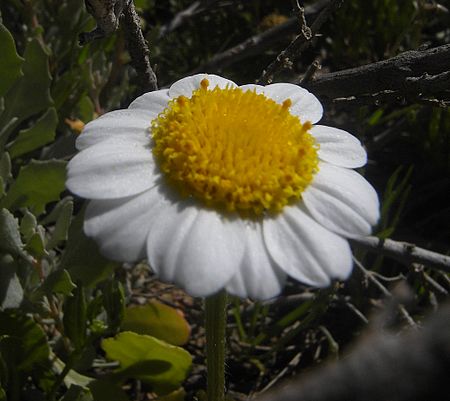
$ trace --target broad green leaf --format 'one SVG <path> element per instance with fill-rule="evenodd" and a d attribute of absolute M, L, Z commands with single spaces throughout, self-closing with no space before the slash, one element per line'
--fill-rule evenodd
<path fill-rule="evenodd" d="M 15 261 L 11 255 L 4 255 L 0 257 L 0 308 L 4 309 L 9 308 L 18 308 L 22 302 L 24 293 L 23 289 L 16 273 L 17 266 Z"/>
<path fill-rule="evenodd" d="M 58 118 L 55 108 L 50 108 L 34 125 L 27 129 L 20 131 L 16 139 L 11 144 L 8 149 L 12 159 L 39 148 L 53 141 L 55 137 L 55 132 L 58 122 Z"/>
<path fill-rule="evenodd" d="M 66 162 L 59 160 L 53 160 L 41 161 L 33 160 L 27 165 L 22 167 L 17 178 L 11 186 L 6 196 L 2 201 L 3 207 L 16 209 L 22 207 L 28 207 L 34 214 L 38 215 L 44 212 L 47 203 L 58 200 L 61 192 L 65 190 Z"/>
<path fill-rule="evenodd" d="M 4 25 L 0 23 L 0 55 L 1 53 L 0 62 L 0 97 L 4 96 L 7 91 L 22 74 L 21 70 L 21 66 L 24 60 L 17 54 L 14 40 L 12 35 Z"/>
<path fill-rule="evenodd" d="M 94 397 L 94 401 L 129 401 L 129 397 L 127 395 L 117 383 L 111 380 L 101 378 L 91 382 L 89 385 L 89 388 Z"/>
<path fill-rule="evenodd" d="M 5 96 L 5 109 L 0 119 L 0 127 L 3 126 L 16 116 L 16 122 L 5 132 L 3 132 L 3 138 L 0 138 L 4 144 L 12 129 L 27 118 L 48 109 L 52 105 L 52 101 L 49 90 L 51 79 L 48 64 L 48 55 L 40 43 L 37 39 L 34 39 L 27 44 L 24 54 L 25 60 L 22 66 L 23 76 L 18 79 Z"/>
<path fill-rule="evenodd" d="M 49 275 L 45 280 L 40 289 L 46 293 L 59 293 L 64 295 L 69 296 L 76 287 L 76 286 L 72 281 L 69 274 L 66 270 L 56 270 Z"/>
<path fill-rule="evenodd" d="M 66 298 L 63 307 L 64 317 L 63 315 L 64 333 L 71 341 L 76 350 L 81 350 L 85 344 L 86 340 L 87 316 L 87 311 L 86 300 L 83 288 L 81 286 L 77 286 L 74 290 L 72 296 Z"/>
<path fill-rule="evenodd" d="M 18 340 L 20 344 L 14 351 L 18 363 L 17 368 L 23 371 L 29 370 L 36 364 L 47 364 L 50 351 L 45 334 L 41 328 L 37 325 L 31 317 L 23 314 L 19 311 L 10 309 L 5 311 L 0 311 L 0 336 L 6 335 Z"/>
<path fill-rule="evenodd" d="M 190 332 L 190 326 L 183 316 L 182 312 L 169 306 L 156 301 L 152 301 L 144 306 L 138 306 L 128 307 L 125 311 L 125 315 L 122 324 L 122 330 L 135 332 L 139 334 L 146 334 L 150 335 L 174 345 L 180 345 L 184 344 L 188 341 Z"/>
<path fill-rule="evenodd" d="M 9 253 L 13 255 L 23 255 L 23 244 L 20 236 L 19 225 L 17 219 L 6 209 L 2 209 L 0 212 L 0 251 L 5 253 Z"/>
<path fill-rule="evenodd" d="M 109 359 L 116 360 L 120 363 L 120 368 L 117 373 L 128 370 L 129 372 L 133 371 L 132 366 L 138 364 L 142 369 L 133 373 L 133 377 L 142 380 L 151 384 L 155 392 L 162 394 L 166 394 L 180 387 L 181 382 L 184 380 L 190 368 L 192 361 L 191 355 L 182 348 L 170 345 L 153 337 L 146 335 L 141 335 L 131 332 L 122 332 L 114 338 L 109 338 L 102 341 L 101 345 L 106 354 Z M 145 361 L 164 361 L 171 365 L 169 369 L 158 373 L 152 373 L 155 371 L 156 363 L 150 365 L 148 371 L 145 370 Z"/>
<path fill-rule="evenodd" d="M 97 246 L 93 240 L 85 236 L 83 229 L 84 212 L 81 212 L 73 219 L 69 231 L 68 239 L 61 262 L 60 267 L 67 270 L 72 278 L 75 282 L 80 281 L 86 286 L 92 286 L 109 277 L 113 271 L 120 263 L 110 261 L 101 256 Z"/>
<path fill-rule="evenodd" d="M 55 226 L 51 237 L 47 245 L 47 249 L 52 249 L 62 241 L 67 240 L 73 211 L 73 201 L 69 201 L 64 203 L 60 209 L 60 212 L 57 218 Z"/>

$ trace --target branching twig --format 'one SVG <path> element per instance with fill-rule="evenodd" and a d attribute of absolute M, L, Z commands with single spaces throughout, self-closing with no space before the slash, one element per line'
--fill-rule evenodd
<path fill-rule="evenodd" d="M 298 17 L 292 17 L 283 23 L 275 26 L 262 33 L 253 36 L 243 42 L 216 55 L 190 73 L 203 72 L 207 71 L 210 72 L 218 70 L 256 54 L 258 54 L 270 48 L 275 43 L 298 31 Z M 314 14 L 320 10 L 330 0 L 320 0 L 311 5 L 305 6 L 304 15 L 309 15 Z"/>
<path fill-rule="evenodd" d="M 285 65 L 291 63 L 294 58 L 298 58 L 301 52 L 311 45 L 313 39 L 323 24 L 335 10 L 341 6 L 344 0 L 332 0 L 328 6 L 320 13 L 309 30 L 302 26 L 302 33 L 295 38 L 287 48 L 280 53 L 277 57 L 266 69 L 263 73 L 258 82 L 260 84 L 266 84 L 271 82 L 275 73 Z"/>
<path fill-rule="evenodd" d="M 441 270 L 446 272 L 450 272 L 450 257 L 439 253 L 420 248 L 412 244 L 404 242 L 399 242 L 388 239 L 383 240 L 373 236 L 371 237 L 364 237 L 351 239 L 352 243 L 372 252 L 392 257 L 401 262 L 407 264 L 414 263 L 418 263 Z"/>

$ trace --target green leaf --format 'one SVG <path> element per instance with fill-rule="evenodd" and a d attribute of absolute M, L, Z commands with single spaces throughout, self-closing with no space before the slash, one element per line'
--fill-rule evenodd
<path fill-rule="evenodd" d="M 27 210 L 26 211 L 20 223 L 20 231 L 25 240 L 28 241 L 36 231 L 37 227 L 37 220 L 35 216 Z"/>
<path fill-rule="evenodd" d="M 64 333 L 71 341 L 76 350 L 81 350 L 86 343 L 87 313 L 86 314 L 87 309 L 85 295 L 82 286 L 78 285 L 74 290 L 72 296 L 66 298 L 63 307 L 64 317 L 63 315 Z"/>
<path fill-rule="evenodd" d="M 6 209 L 2 209 L 0 212 L 0 251 L 5 253 L 9 253 L 13 255 L 23 255 L 23 244 L 20 235 L 19 227 L 17 219 Z"/>
<path fill-rule="evenodd" d="M 76 287 L 76 286 L 72 281 L 69 274 L 66 270 L 56 270 L 49 275 L 45 280 L 40 289 L 46 293 L 57 293 L 69 296 Z"/>
<path fill-rule="evenodd" d="M 93 286 L 99 282 L 109 277 L 114 269 L 119 265 L 119 263 L 110 261 L 101 256 L 95 243 L 92 239 L 86 237 L 83 231 L 83 223 L 84 213 L 80 212 L 72 221 L 69 231 L 68 239 L 61 262 L 60 267 L 67 270 L 72 278 L 75 282 L 80 281 L 86 286 Z"/>
<path fill-rule="evenodd" d="M 89 385 L 89 388 L 94 397 L 94 401 L 129 401 L 129 397 L 127 395 L 117 383 L 111 380 L 101 378 L 91 382 Z"/>
<path fill-rule="evenodd" d="M 4 96 L 8 90 L 22 74 L 21 70 L 21 66 L 24 60 L 17 54 L 14 40 L 11 34 L 4 25 L 0 23 L 0 55 L 1 53 L 0 62 L 0 97 Z"/>
<path fill-rule="evenodd" d="M 39 232 L 35 232 L 30 238 L 27 243 L 25 247 L 25 250 L 36 259 L 41 259 L 44 257 L 50 256 L 46 250 L 45 247 L 44 239 Z"/>
<path fill-rule="evenodd" d="M 3 207 L 16 209 L 22 207 L 28 207 L 34 214 L 38 215 L 44 212 L 47 203 L 58 200 L 61 192 L 65 189 L 66 161 L 56 160 L 41 161 L 33 160 L 27 165 L 22 167 L 17 178 L 11 186 L 6 196 L 2 201 Z"/>
<path fill-rule="evenodd" d="M 111 330 L 115 331 L 119 328 L 123 318 L 125 309 L 125 300 L 124 291 L 121 283 L 115 280 L 108 280 L 102 288 L 103 296 L 103 305 L 107 314 L 108 325 Z"/>
<path fill-rule="evenodd" d="M 65 205 L 69 203 L 73 206 L 73 198 L 70 196 L 66 196 L 58 202 L 52 210 L 48 214 L 44 215 L 40 221 L 41 225 L 46 225 L 52 223 L 56 223 L 60 216 L 64 211 L 64 210 L 67 206 Z"/>
<path fill-rule="evenodd" d="M 5 194 L 6 185 L 12 176 L 11 173 L 11 160 L 9 154 L 10 153 L 4 152 L 0 158 L 0 198 L 2 198 Z"/>
<path fill-rule="evenodd" d="M 10 153 L 4 152 L 0 158 L 0 176 L 3 180 L 5 183 L 12 177 L 11 174 L 11 160 L 9 154 Z"/>
<path fill-rule="evenodd" d="M 80 386 L 75 385 L 71 385 L 68 390 L 60 400 L 61 401 L 94 401 L 94 399 L 92 395 L 90 390 Z"/>
<path fill-rule="evenodd" d="M 0 259 L 0 308 L 4 309 L 9 308 L 18 308 L 23 300 L 24 292 L 18 277 L 16 273 L 17 269 L 17 264 L 11 255 L 3 255 Z"/>
<path fill-rule="evenodd" d="M 20 131 L 16 139 L 10 144 L 8 149 L 12 159 L 39 148 L 53 141 L 55 137 L 55 132 L 58 121 L 58 117 L 55 108 L 50 108 L 33 126 L 27 129 Z"/>
<path fill-rule="evenodd" d="M 23 76 L 18 79 L 5 96 L 5 110 L 0 118 L 0 127 L 9 122 L 12 118 L 17 117 L 15 122 L 3 135 L 2 141 L 5 143 L 8 136 L 12 129 L 27 118 L 48 109 L 52 105 L 52 101 L 49 90 L 51 79 L 48 64 L 48 55 L 40 43 L 37 39 L 34 39 L 27 44 L 24 55 L 25 61 L 22 66 Z"/>
<path fill-rule="evenodd" d="M 68 240 L 67 239 L 73 212 L 73 200 L 68 200 L 70 201 L 66 202 L 61 206 L 52 235 L 47 245 L 47 249 L 52 249 L 62 241 Z"/>
<path fill-rule="evenodd" d="M 17 362 L 17 367 L 19 370 L 26 371 L 30 369 L 36 364 L 44 364 L 48 363 L 50 350 L 45 334 L 41 328 L 34 321 L 31 317 L 22 314 L 19 310 L 11 310 L 0 311 L 0 336 L 5 335 L 18 340 L 21 346 L 14 349 L 15 358 Z"/>
<path fill-rule="evenodd" d="M 146 334 L 150 335 L 174 345 L 180 345 L 184 344 L 188 341 L 190 332 L 190 326 L 183 316 L 182 312 L 169 306 L 156 301 L 152 301 L 144 306 L 138 306 L 130 307 L 125 310 L 125 314 L 122 326 L 122 330 L 131 331 L 141 334 Z"/>
<path fill-rule="evenodd" d="M 191 355 L 182 348 L 170 345 L 153 337 L 145 335 L 141 335 L 131 332 L 122 332 L 114 338 L 109 338 L 102 341 L 101 345 L 106 354 L 109 359 L 116 360 L 120 362 L 120 368 L 117 373 L 120 375 L 121 372 L 126 371 L 133 373 L 133 377 L 142 380 L 151 384 L 154 391 L 160 394 L 166 394 L 178 388 L 186 376 L 190 368 L 192 361 Z M 164 361 L 170 364 L 170 368 L 160 373 L 157 372 L 157 363 L 150 363 L 146 368 L 145 361 L 157 361 Z M 140 370 L 136 371 L 132 367 L 137 364 Z"/>

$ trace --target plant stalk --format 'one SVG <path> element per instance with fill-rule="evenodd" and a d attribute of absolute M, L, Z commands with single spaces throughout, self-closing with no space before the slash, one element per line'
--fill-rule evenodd
<path fill-rule="evenodd" d="M 225 342 L 226 316 L 227 297 L 226 292 L 223 290 L 205 299 L 205 318 L 206 340 L 207 368 L 207 401 L 224 401 L 225 397 Z"/>

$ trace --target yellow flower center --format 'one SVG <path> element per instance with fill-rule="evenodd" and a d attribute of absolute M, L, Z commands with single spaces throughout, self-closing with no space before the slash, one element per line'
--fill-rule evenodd
<path fill-rule="evenodd" d="M 318 169 L 317 145 L 309 132 L 312 124 L 308 121 L 303 123 L 289 112 L 292 101 L 288 98 L 281 105 L 261 94 L 232 87 L 208 89 L 209 82 L 204 78 L 199 89 L 194 91 L 191 98 L 181 96 L 171 101 L 166 109 L 152 122 L 153 152 L 162 170 L 173 184 L 185 195 L 196 197 L 208 206 L 221 210 L 238 211 L 242 216 L 255 217 L 265 212 L 278 213 L 285 206 L 300 199 L 303 191 L 309 185 Z"/>

